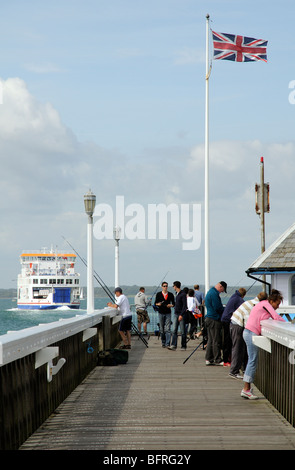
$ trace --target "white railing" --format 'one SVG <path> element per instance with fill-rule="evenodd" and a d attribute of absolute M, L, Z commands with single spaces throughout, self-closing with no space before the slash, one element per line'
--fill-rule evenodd
<path fill-rule="evenodd" d="M 274 320 L 269 319 L 261 321 L 261 336 L 254 336 L 253 341 L 256 345 L 268 352 L 271 353 L 271 340 L 272 340 L 290 349 L 295 350 L 295 325 L 289 322 L 282 322 Z M 294 350 L 291 357 L 294 358 Z"/>
<path fill-rule="evenodd" d="M 107 314 L 111 317 L 115 317 L 119 314 L 116 309 L 106 308 L 105 309 L 97 310 L 92 314 L 84 314 L 68 319 L 61 319 L 55 322 L 43 324 L 17 331 L 11 331 L 4 335 L 0 336 L 0 366 L 4 365 L 41 350 L 54 343 L 83 331 L 85 332 L 102 321 L 102 317 Z"/>
<path fill-rule="evenodd" d="M 290 349 L 295 349 L 295 324 L 288 322 L 282 322 L 269 319 L 270 320 L 263 320 L 261 323 L 262 328 L 261 330 L 262 336 L 274 341 Z"/>

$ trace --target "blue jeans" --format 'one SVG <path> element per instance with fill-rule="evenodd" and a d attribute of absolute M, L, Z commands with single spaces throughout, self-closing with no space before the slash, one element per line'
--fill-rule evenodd
<path fill-rule="evenodd" d="M 159 313 L 160 335 L 161 334 L 162 345 L 167 346 L 171 345 L 170 344 L 171 334 L 171 313 L 166 314 L 164 313 Z"/>
<path fill-rule="evenodd" d="M 179 317 L 178 315 L 174 315 L 173 329 L 172 342 L 172 346 L 177 347 L 177 338 L 178 326 L 180 327 L 181 337 L 181 347 L 186 348 L 186 328 L 185 319 L 186 318 L 182 317 L 182 320 L 179 321 Z"/>
<path fill-rule="evenodd" d="M 252 340 L 253 336 L 257 336 L 258 335 L 252 332 L 253 331 L 248 330 L 245 328 L 243 332 L 243 337 L 247 347 L 248 356 L 248 360 L 244 375 L 243 381 L 249 383 L 253 383 L 257 365 L 257 364 L 259 349 L 259 347 L 254 344 Z"/>

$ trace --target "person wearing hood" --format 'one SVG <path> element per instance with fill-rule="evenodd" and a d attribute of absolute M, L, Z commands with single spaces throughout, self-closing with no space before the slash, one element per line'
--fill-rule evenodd
<path fill-rule="evenodd" d="M 147 325 L 150 321 L 150 320 L 147 309 L 148 305 L 150 305 L 150 301 L 146 295 L 145 293 L 145 289 L 144 287 L 140 287 L 139 291 L 135 296 L 134 300 L 138 323 L 138 329 L 141 334 L 141 326 L 143 323 L 143 331 L 146 336 L 147 334 Z"/>

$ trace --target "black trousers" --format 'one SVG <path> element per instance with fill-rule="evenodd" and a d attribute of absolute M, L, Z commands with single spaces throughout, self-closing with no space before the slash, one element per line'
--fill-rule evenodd
<path fill-rule="evenodd" d="M 205 357 L 207 361 L 218 363 L 222 362 L 221 355 L 221 344 L 222 338 L 221 334 L 222 332 L 222 328 L 221 321 L 214 320 L 205 316 L 205 325 L 207 332 L 208 341 L 207 342 L 206 353 Z"/>
<path fill-rule="evenodd" d="M 222 322 L 223 340 L 222 344 L 223 354 L 223 360 L 226 364 L 231 362 L 231 358 L 232 342 L 230 332 L 230 322 Z"/>
<path fill-rule="evenodd" d="M 230 373 L 235 374 L 239 373 L 240 369 L 245 370 L 247 363 L 248 359 L 247 350 L 246 344 L 243 338 L 243 332 L 244 328 L 236 324 L 230 323 L 230 331 L 232 343 L 232 355 L 231 362 Z"/>

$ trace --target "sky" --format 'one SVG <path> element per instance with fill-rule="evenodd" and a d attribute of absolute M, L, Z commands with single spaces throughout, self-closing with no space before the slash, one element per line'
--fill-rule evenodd
<path fill-rule="evenodd" d="M 94 218 L 94 268 L 107 285 L 113 286 L 115 281 L 115 244 L 113 239 L 99 237 L 103 207 L 116 214 L 118 197 L 123 202 L 123 237 L 120 241 L 120 285 L 158 285 L 165 276 L 169 284 L 178 279 L 183 285 L 204 284 L 204 273 L 205 69 L 206 14 L 210 13 L 210 28 L 215 31 L 242 35 L 268 40 L 268 62 L 239 63 L 213 60 L 209 84 L 209 159 L 210 285 L 223 280 L 232 285 L 248 286 L 253 283 L 244 273 L 261 252 L 260 218 L 255 211 L 255 184 L 260 182 L 260 158 L 264 156 L 264 178 L 270 185 L 270 212 L 265 215 L 266 249 L 294 222 L 295 139 L 294 134 L 295 112 L 295 52 L 294 27 L 295 5 L 292 0 L 278 2 L 227 0 L 204 1 L 196 0 L 52 0 L 48 2 L 12 0 L 1 4 L 0 31 L 0 146 L 1 150 L 0 195 L 1 228 L 0 233 L 0 288 L 14 288 L 20 268 L 19 257 L 23 250 L 38 250 L 45 247 L 69 251 L 68 240 L 83 259 L 87 257 L 87 221 L 83 199 L 89 188 L 96 196 L 97 209 Z M 149 216 L 148 207 L 160 204 L 180 210 L 189 206 L 189 223 L 193 224 L 200 243 L 195 249 L 183 250 L 184 234 L 180 229 L 178 237 L 172 238 L 168 228 L 167 239 L 151 238 L 146 227 L 156 221 Z M 86 267 L 77 261 L 82 283 L 86 286 Z M 143 215 L 146 222 L 144 235 L 137 239 Z M 193 223 L 193 207 L 201 208 L 199 214 Z M 210 58 L 213 51 L 210 39 Z"/>

